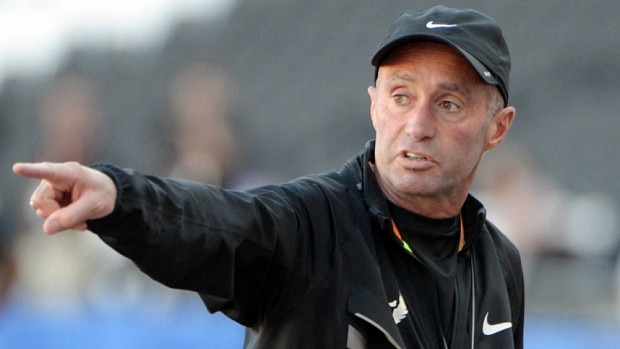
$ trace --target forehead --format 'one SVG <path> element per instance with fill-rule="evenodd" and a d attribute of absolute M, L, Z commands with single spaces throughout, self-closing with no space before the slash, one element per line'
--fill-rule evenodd
<path fill-rule="evenodd" d="M 403 45 L 392 51 L 384 58 L 379 67 L 379 76 L 383 72 L 388 71 L 401 77 L 405 75 L 401 70 L 408 67 L 423 71 L 434 69 L 444 74 L 445 78 L 458 78 L 459 80 L 486 85 L 465 58 L 453 48 L 445 44 L 434 42 L 417 42 Z"/>

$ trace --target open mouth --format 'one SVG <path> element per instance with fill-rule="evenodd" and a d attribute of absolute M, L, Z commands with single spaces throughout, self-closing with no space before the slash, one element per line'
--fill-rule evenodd
<path fill-rule="evenodd" d="M 411 159 L 424 160 L 427 158 L 425 157 L 414 153 L 408 152 L 406 152 L 405 155 L 408 159 Z"/>

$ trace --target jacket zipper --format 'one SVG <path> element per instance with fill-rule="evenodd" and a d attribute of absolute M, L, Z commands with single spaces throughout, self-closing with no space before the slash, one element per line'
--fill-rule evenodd
<path fill-rule="evenodd" d="M 475 336 L 476 316 L 475 317 L 476 309 L 475 285 L 475 276 L 474 267 L 473 256 L 470 256 L 471 280 L 471 301 L 472 305 L 471 316 L 471 349 L 475 349 L 474 345 L 475 343 L 475 339 L 474 334 Z M 444 334 L 442 332 L 442 338 L 444 346 L 444 349 L 450 349 L 446 341 Z M 456 292 L 458 292 L 458 287 L 456 287 Z M 458 294 L 457 299 L 458 301 Z"/>

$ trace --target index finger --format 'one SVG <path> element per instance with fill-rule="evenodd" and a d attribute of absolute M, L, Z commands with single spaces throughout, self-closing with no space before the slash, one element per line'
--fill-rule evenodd
<path fill-rule="evenodd" d="M 67 163 L 37 162 L 39 163 L 15 163 L 12 168 L 13 172 L 18 175 L 29 178 L 40 179 L 45 179 L 54 182 L 58 182 L 63 180 L 68 177 L 71 170 Z"/>

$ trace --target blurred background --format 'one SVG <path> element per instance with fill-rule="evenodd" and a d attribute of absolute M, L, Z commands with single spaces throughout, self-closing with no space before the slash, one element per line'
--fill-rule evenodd
<path fill-rule="evenodd" d="M 89 233 L 69 232 L 52 237 L 42 235 L 41 222 L 28 208 L 28 196 L 36 184 L 15 177 L 10 168 L 14 161 L 54 161 L 109 162 L 154 174 L 187 178 L 237 188 L 293 179 L 297 176 L 334 169 L 359 152 L 373 135 L 369 119 L 367 89 L 374 76 L 369 60 L 391 22 L 405 9 L 424 9 L 435 4 L 426 1 L 178 0 L 0 0 L 0 287 L 0 348 L 241 348 L 244 330 L 221 315 L 209 315 L 195 294 L 167 289 L 137 272 L 131 263 L 113 253 Z M 485 157 L 473 192 L 485 202 L 491 218 L 519 247 L 523 255 L 527 291 L 526 348 L 620 348 L 620 231 L 617 208 L 620 197 L 620 163 L 618 159 L 619 108 L 615 100 L 620 94 L 620 48 L 618 44 L 620 1 L 509 1 L 443 1 L 444 5 L 480 9 L 500 22 L 512 55 L 511 102 L 517 109 L 517 118 L 506 143 Z"/>

